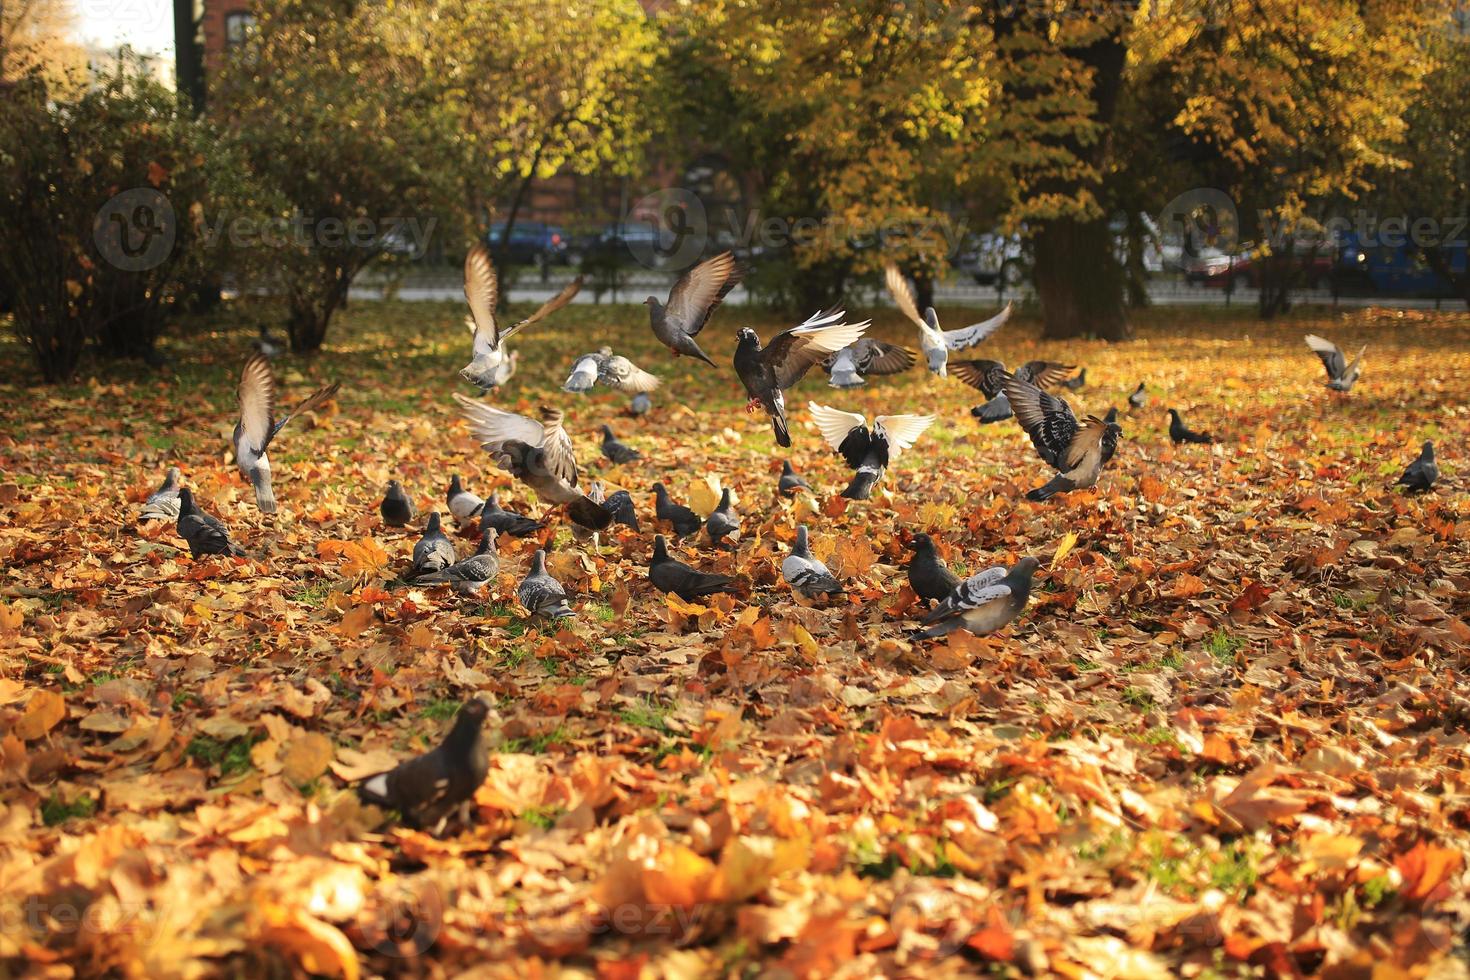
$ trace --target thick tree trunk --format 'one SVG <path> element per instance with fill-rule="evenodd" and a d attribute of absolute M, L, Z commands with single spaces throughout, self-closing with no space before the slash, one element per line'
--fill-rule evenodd
<path fill-rule="evenodd" d="M 1433 271 L 1448 283 L 1459 297 L 1470 307 L 1470 260 L 1464 272 L 1457 274 L 1451 267 L 1444 252 L 1438 247 L 1425 246 L 1420 249 L 1422 256 Z"/>
<path fill-rule="evenodd" d="M 1035 282 L 1043 317 L 1043 339 L 1064 339 L 1092 337 L 1114 341 L 1131 340 L 1132 331 L 1126 315 L 1124 287 L 1124 271 L 1117 261 L 1112 246 L 1112 235 L 1106 220 L 1083 222 L 1065 218 L 1047 222 L 1034 238 L 1036 260 Z"/>
<path fill-rule="evenodd" d="M 914 278 L 916 304 L 921 313 L 927 308 L 934 306 L 934 279 L 929 276 L 921 275 Z"/>
<path fill-rule="evenodd" d="M 322 347 L 332 317 L 345 304 L 350 285 L 361 264 L 339 265 L 334 263 L 324 266 L 317 288 L 307 293 L 293 292 L 290 300 L 287 329 L 292 351 L 298 353 L 314 353 Z"/>

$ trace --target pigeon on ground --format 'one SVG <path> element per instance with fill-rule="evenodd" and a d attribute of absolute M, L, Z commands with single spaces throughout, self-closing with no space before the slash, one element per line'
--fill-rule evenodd
<path fill-rule="evenodd" d="M 1129 395 L 1128 401 L 1131 409 L 1141 409 L 1148 403 L 1148 396 L 1146 392 L 1144 383 L 1140 382 L 1137 388 Z"/>
<path fill-rule="evenodd" d="M 811 490 L 810 485 L 799 475 L 795 472 L 790 460 L 783 460 L 782 471 L 778 481 L 778 493 L 789 496 L 794 494 L 801 489 Z"/>
<path fill-rule="evenodd" d="M 556 473 L 556 464 L 548 455 L 547 451 L 518 440 L 504 442 L 494 455 L 498 464 L 513 476 L 533 489 L 541 500 L 553 506 L 566 505 L 568 516 L 574 525 L 590 531 L 599 531 L 611 523 L 612 515 L 596 500 Z"/>
<path fill-rule="evenodd" d="M 164 481 L 145 501 L 139 516 L 139 521 L 159 520 L 176 521 L 179 515 L 180 501 L 181 472 L 178 467 L 169 467 Z"/>
<path fill-rule="evenodd" d="M 390 526 L 406 526 L 412 522 L 416 515 L 416 510 L 411 500 L 397 480 L 391 480 L 388 485 L 385 495 L 379 506 L 380 515 L 385 523 Z"/>
<path fill-rule="evenodd" d="M 1214 442 L 1214 438 L 1210 434 L 1196 432 L 1187 427 L 1178 411 L 1172 408 L 1168 410 L 1170 416 L 1169 435 L 1175 445 L 1183 443 L 1210 444 Z"/>
<path fill-rule="evenodd" d="M 739 531 L 740 527 L 739 519 L 732 507 L 730 488 L 726 487 L 722 491 L 718 506 L 708 517 L 705 522 L 705 530 L 712 544 L 719 547 L 724 538 Z"/>
<path fill-rule="evenodd" d="M 944 563 L 932 538 L 926 533 L 914 534 L 909 544 L 913 556 L 907 567 L 908 580 L 911 588 L 918 597 L 925 600 L 936 602 L 946 599 L 960 583 L 960 579 L 952 573 Z"/>
<path fill-rule="evenodd" d="M 472 797 L 488 773 L 488 756 L 481 729 L 489 713 L 489 704 L 474 697 L 460 708 L 450 731 L 439 746 L 424 754 L 405 761 L 392 770 L 369 777 L 357 785 L 358 796 L 363 802 L 397 811 L 409 827 L 427 829 L 436 835 L 442 832 L 450 817 L 458 810 L 463 821 L 468 821 Z"/>
<path fill-rule="evenodd" d="M 612 515 L 612 522 L 630 527 L 636 532 L 640 531 L 640 526 L 634 506 L 631 494 L 626 489 L 617 491 L 607 496 L 603 504 L 604 508 Z"/>
<path fill-rule="evenodd" d="M 648 573 L 649 582 L 661 592 L 672 593 L 687 601 L 693 601 L 701 596 L 728 591 L 734 580 L 728 576 L 702 572 L 669 556 L 664 535 L 657 535 Z"/>
<path fill-rule="evenodd" d="M 540 406 L 540 421 L 487 405 L 458 393 L 454 393 L 473 436 L 480 442 L 481 447 L 495 455 L 509 442 L 514 440 L 543 451 L 548 474 L 571 487 L 577 487 L 579 473 L 571 440 L 563 426 L 563 412 L 548 406 Z"/>
<path fill-rule="evenodd" d="M 1013 310 L 1010 303 L 993 317 L 966 327 L 947 331 L 941 330 L 936 313 L 932 307 L 926 309 L 924 316 L 920 318 L 911 285 L 895 264 L 885 265 L 885 283 L 898 308 L 920 331 L 921 345 L 931 372 L 942 377 L 946 376 L 949 353 L 969 348 L 979 343 L 1006 323 Z"/>
<path fill-rule="evenodd" d="M 555 620 L 575 616 L 575 612 L 569 607 L 567 594 L 563 585 L 548 573 L 545 562 L 546 555 L 544 549 L 538 549 L 533 556 L 531 567 L 519 585 L 517 595 L 520 602 L 533 616 L 539 616 Z"/>
<path fill-rule="evenodd" d="M 1330 389 L 1342 392 L 1349 392 L 1360 376 L 1366 344 L 1361 347 L 1356 357 L 1349 366 L 1342 351 L 1333 343 L 1319 336 L 1309 334 L 1305 336 L 1305 343 L 1318 355 L 1324 366 L 1328 377 L 1326 385 Z"/>
<path fill-rule="evenodd" d="M 862 338 L 826 357 L 821 363 L 822 369 L 829 374 L 829 387 L 841 389 L 863 386 L 867 376 L 879 376 L 900 373 L 912 367 L 917 359 L 917 353 L 908 348 L 866 337 Z"/>
<path fill-rule="evenodd" d="M 500 505 L 498 493 L 492 492 L 491 497 L 477 510 L 481 528 L 492 527 L 502 534 L 518 537 L 526 537 L 534 534 L 544 528 L 544 522 L 535 520 L 527 516 L 505 509 Z"/>
<path fill-rule="evenodd" d="M 586 354 L 577 359 L 569 376 L 562 387 L 564 391 L 576 393 L 588 391 L 598 382 L 614 390 L 631 394 L 645 394 L 656 389 L 661 383 L 659 378 L 639 368 L 625 357 L 613 354 L 612 348 L 604 346 L 595 353 Z"/>
<path fill-rule="evenodd" d="M 270 335 L 268 325 L 260 324 L 258 334 L 258 338 L 252 342 L 252 349 L 269 359 L 273 359 L 278 356 L 284 351 L 284 347 Z"/>
<path fill-rule="evenodd" d="M 853 480 L 840 496 L 856 500 L 869 500 L 872 490 L 890 461 L 895 460 L 936 420 L 935 416 L 917 416 L 911 415 L 877 416 L 870 429 L 865 416 L 809 402 L 808 406 L 824 438 L 830 446 L 838 452 L 855 471 Z"/>
<path fill-rule="evenodd" d="M 1070 406 L 1062 399 L 1044 392 L 1034 384 L 1008 375 L 1005 382 L 1005 389 L 1022 429 L 1026 431 L 1042 460 L 1060 472 L 1047 484 L 1028 493 L 1028 500 L 1043 501 L 1058 493 L 1093 487 L 1096 483 L 1102 468 L 1115 454 L 1121 427 L 1090 415 L 1079 424 Z"/>
<path fill-rule="evenodd" d="M 843 593 L 842 585 L 823 563 L 812 555 L 809 548 L 808 531 L 806 525 L 798 525 L 797 537 L 789 555 L 784 559 L 781 567 L 784 580 L 797 592 L 812 600 L 823 595 L 834 595 Z"/>
<path fill-rule="evenodd" d="M 914 639 L 926 639 L 944 636 L 958 629 L 964 629 L 978 636 L 988 635 L 1000 629 L 1018 617 L 1027 605 L 1032 584 L 1032 577 L 1040 562 L 1036 558 L 1026 557 L 1009 570 L 1002 566 L 991 568 L 970 577 L 921 621 L 929 627 L 914 634 Z"/>
<path fill-rule="evenodd" d="M 615 464 L 624 464 L 643 458 L 641 453 L 617 439 L 608 425 L 602 425 L 603 439 L 601 445 L 601 452 L 603 456 Z"/>
<path fill-rule="evenodd" d="M 220 520 L 202 511 L 195 502 L 191 490 L 182 487 L 179 491 L 179 512 L 175 530 L 189 545 L 191 556 L 196 559 L 204 555 L 220 555 L 243 556 L 245 552 L 230 539 L 227 528 Z"/>
<path fill-rule="evenodd" d="M 844 311 L 839 310 L 829 314 L 817 313 L 798 326 L 782 332 L 774 337 L 769 345 L 763 348 L 756 332 L 748 327 L 740 329 L 733 360 L 736 371 L 749 397 L 747 412 L 762 406 L 770 417 L 777 444 L 784 448 L 792 446 L 785 411 L 784 392 L 798 382 L 822 356 L 854 343 L 868 326 L 869 321 L 853 324 L 842 323 Z"/>
<path fill-rule="evenodd" d="M 652 404 L 650 396 L 646 393 L 639 393 L 634 396 L 630 402 L 628 408 L 628 413 L 634 417 L 639 417 L 650 411 Z"/>
<path fill-rule="evenodd" d="M 682 354 L 697 358 L 712 366 L 716 364 L 700 348 L 694 339 L 707 323 L 712 313 L 741 279 L 742 271 L 738 268 L 732 253 L 727 251 L 704 261 L 687 270 L 672 287 L 666 306 L 650 295 L 644 302 L 650 309 L 650 320 L 653 334 L 678 357 Z"/>
<path fill-rule="evenodd" d="M 971 414 L 983 424 L 992 424 L 1012 417 L 1013 411 L 1003 389 L 1003 382 L 1008 373 L 1003 362 L 986 359 L 955 361 L 949 366 L 956 378 L 964 383 L 981 391 L 988 399 L 984 404 L 971 409 Z M 1041 360 L 1034 360 L 1024 364 L 1016 371 L 1015 376 L 1045 389 L 1062 383 L 1074 366 Z"/>
<path fill-rule="evenodd" d="M 476 552 L 466 558 L 438 570 L 420 576 L 415 579 L 415 584 L 448 584 L 458 593 L 464 595 L 478 595 L 484 587 L 495 579 L 499 572 L 499 564 L 496 544 L 498 532 L 493 528 L 484 528 L 480 544 Z"/>
<path fill-rule="evenodd" d="M 655 517 L 660 522 L 666 522 L 672 525 L 674 537 L 678 539 L 698 532 L 704 523 L 695 511 L 672 500 L 665 486 L 661 481 L 653 485 L 656 499 L 655 506 Z"/>
<path fill-rule="evenodd" d="M 477 495 L 464 489 L 459 474 L 454 474 L 446 493 L 446 502 L 449 512 L 458 525 L 463 525 L 479 515 L 485 501 Z"/>
<path fill-rule="evenodd" d="M 1428 491 L 1437 480 L 1439 475 L 1432 441 L 1425 440 L 1420 456 L 1408 466 L 1395 485 L 1402 485 L 1411 493 L 1420 493 Z"/>
<path fill-rule="evenodd" d="M 453 545 L 449 538 L 443 533 L 439 513 L 435 510 L 430 516 L 423 534 L 414 547 L 412 564 L 408 575 L 410 579 L 440 571 L 455 563 L 456 557 Z"/>
<path fill-rule="evenodd" d="M 469 324 L 473 331 L 472 360 L 460 371 L 461 377 L 487 392 L 505 383 L 515 370 L 514 356 L 504 345 L 508 339 L 523 328 L 541 320 L 570 303 L 580 289 L 583 281 L 580 276 L 528 317 L 503 330 L 498 325 L 494 314 L 498 300 L 498 278 L 488 247 L 484 241 L 478 241 L 468 252 L 464 265 L 464 293 L 470 309 Z"/>
<path fill-rule="evenodd" d="M 1079 391 L 1085 386 L 1087 369 L 1084 366 L 1077 376 L 1065 380 L 1060 383 L 1062 387 L 1072 391 Z"/>
<path fill-rule="evenodd" d="M 1104 416 L 1103 421 L 1108 424 L 1117 424 L 1118 416 L 1118 409 L 1115 407 L 1110 407 L 1106 415 Z"/>
<path fill-rule="evenodd" d="M 251 356 L 245 364 L 237 391 L 240 413 L 232 438 L 237 465 L 242 475 L 252 483 L 258 508 L 262 513 L 271 514 L 277 510 L 271 484 L 271 467 L 265 452 L 273 439 L 292 418 L 314 409 L 337 395 L 341 383 L 335 382 L 322 388 L 301 402 L 289 413 L 279 419 L 275 418 L 275 383 L 267 358 L 258 353 Z"/>

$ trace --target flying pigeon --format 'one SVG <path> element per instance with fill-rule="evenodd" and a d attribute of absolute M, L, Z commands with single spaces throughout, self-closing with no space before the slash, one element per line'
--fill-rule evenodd
<path fill-rule="evenodd" d="M 416 515 L 416 509 L 398 481 L 392 480 L 388 485 L 385 495 L 379 506 L 380 515 L 385 523 L 390 526 L 405 526 L 411 523 Z"/>
<path fill-rule="evenodd" d="M 139 516 L 139 521 L 158 520 L 176 521 L 179 515 L 180 503 L 180 490 L 181 472 L 178 467 L 169 467 L 164 482 L 145 501 Z"/>
<path fill-rule="evenodd" d="M 1319 336 L 1309 334 L 1304 337 L 1306 343 L 1321 359 L 1329 379 L 1326 385 L 1330 389 L 1342 392 L 1348 392 L 1360 377 L 1363 358 L 1367 344 L 1362 346 L 1353 362 L 1349 365 L 1340 349 L 1333 343 Z"/>
<path fill-rule="evenodd" d="M 182 487 L 179 491 L 179 514 L 176 525 L 176 531 L 189 545 L 191 556 L 196 559 L 204 555 L 220 555 L 243 556 L 245 552 L 230 539 L 228 530 L 220 520 L 202 511 L 195 502 L 191 490 Z"/>
<path fill-rule="evenodd" d="M 900 373 L 912 367 L 917 358 L 916 353 L 908 348 L 864 337 L 828 356 L 821 363 L 822 369 L 829 373 L 829 387 L 840 389 L 864 386 L 866 376 L 879 376 Z"/>
<path fill-rule="evenodd" d="M 1061 386 L 1072 391 L 1079 391 L 1085 386 L 1087 369 L 1084 367 L 1076 376 L 1060 382 Z"/>
<path fill-rule="evenodd" d="M 946 376 L 948 353 L 969 348 L 979 343 L 1006 323 L 1013 308 L 1009 303 L 995 316 L 963 328 L 947 331 L 941 330 L 936 313 L 932 307 L 926 309 L 923 317 L 919 316 L 914 295 L 909 282 L 896 265 L 890 263 L 885 266 L 885 283 L 899 310 L 920 329 L 921 345 L 930 371 L 942 377 Z"/>
<path fill-rule="evenodd" d="M 734 580 L 724 575 L 702 572 L 669 556 L 665 537 L 661 534 L 656 536 L 648 574 L 649 582 L 661 592 L 672 593 L 689 602 L 705 595 L 728 591 Z"/>
<path fill-rule="evenodd" d="M 729 292 L 739 283 L 742 273 L 736 264 L 733 254 L 727 251 L 704 261 L 687 270 L 672 287 L 667 304 L 661 304 L 656 297 L 650 296 L 644 302 L 650 309 L 650 320 L 653 334 L 677 356 L 681 354 L 697 358 L 712 366 L 716 364 L 700 348 L 694 339 Z"/>
<path fill-rule="evenodd" d="M 452 542 L 442 531 L 439 512 L 435 511 L 430 514 L 428 522 L 422 536 L 414 546 L 412 563 L 408 577 L 412 578 L 440 571 L 455 563 L 456 557 Z"/>
<path fill-rule="evenodd" d="M 553 619 L 572 617 L 576 615 L 570 607 L 565 589 L 546 569 L 544 549 L 538 549 L 533 556 L 531 567 L 519 585 L 517 595 L 520 602 L 532 615 Z"/>
<path fill-rule="evenodd" d="M 392 770 L 369 777 L 357 785 L 357 794 L 363 802 L 397 811 L 409 827 L 430 829 L 435 835 L 442 833 L 450 817 L 457 811 L 467 821 L 472 797 L 487 776 L 489 765 L 482 729 L 489 712 L 489 704 L 478 698 L 472 698 L 459 709 L 452 728 L 439 746 L 424 754 L 405 761 Z"/>
<path fill-rule="evenodd" d="M 797 537 L 789 555 L 783 560 L 781 568 L 783 578 L 795 591 L 808 598 L 814 599 L 819 596 L 841 594 L 843 589 L 840 583 L 824 564 L 812 555 L 809 548 L 807 526 L 798 525 Z"/>
<path fill-rule="evenodd" d="M 728 536 L 739 531 L 740 527 L 739 519 L 732 507 L 730 490 L 727 486 L 722 492 L 718 506 L 706 519 L 704 526 L 711 543 L 717 546 Z"/>
<path fill-rule="evenodd" d="M 1005 389 L 1022 429 L 1026 431 L 1042 460 L 1060 471 L 1048 484 L 1027 493 L 1028 500 L 1043 501 L 1055 494 L 1095 486 L 1103 466 L 1115 453 L 1121 428 L 1090 415 L 1079 425 L 1071 407 L 1062 399 L 1044 392 L 1034 384 L 1008 375 L 1005 381 Z"/>
<path fill-rule="evenodd" d="M 464 265 L 464 293 L 470 309 L 469 324 L 473 329 L 472 360 L 460 371 L 461 377 L 486 391 L 494 389 L 509 379 L 515 368 L 515 357 L 504 345 L 508 339 L 523 328 L 541 320 L 570 303 L 580 289 L 583 281 L 580 276 L 529 316 L 502 331 L 494 318 L 498 298 L 498 278 L 488 247 L 484 241 L 478 241 L 468 252 Z"/>
<path fill-rule="evenodd" d="M 687 507 L 673 501 L 663 483 L 658 481 L 653 487 L 655 494 L 655 517 L 660 522 L 666 522 L 672 525 L 675 539 L 697 533 L 704 523 L 694 511 Z"/>
<path fill-rule="evenodd" d="M 292 418 L 314 409 L 337 395 L 341 383 L 335 382 L 322 388 L 301 402 L 289 414 L 275 419 L 275 384 L 268 360 L 264 355 L 258 353 L 251 356 L 245 364 L 237 391 L 240 413 L 232 438 L 237 468 L 253 485 L 258 508 L 262 513 L 271 514 L 277 511 L 271 484 L 271 467 L 265 452 L 273 439 Z"/>
<path fill-rule="evenodd" d="M 252 348 L 259 353 L 269 359 L 273 359 L 282 353 L 284 349 L 281 344 L 272 337 L 266 324 L 259 325 L 258 338 L 252 342 Z"/>
<path fill-rule="evenodd" d="M 782 332 L 774 337 L 769 345 L 763 348 L 755 331 L 747 327 L 740 330 L 733 360 L 736 371 L 749 397 L 747 411 L 753 411 L 757 406 L 764 407 L 770 417 L 778 446 L 791 447 L 791 440 L 787 425 L 783 392 L 796 384 L 821 357 L 855 342 L 869 325 L 869 321 L 853 324 L 841 323 L 844 312 L 840 310 L 829 314 L 817 313 L 798 326 Z"/>
<path fill-rule="evenodd" d="M 459 525 L 463 525 L 480 514 L 485 502 L 482 498 L 464 489 L 459 474 L 454 474 L 446 493 L 446 504 L 451 515 Z"/>
<path fill-rule="evenodd" d="M 1130 395 L 1128 399 L 1129 404 L 1132 409 L 1141 409 L 1148 403 L 1148 396 L 1145 390 L 1145 384 L 1141 381 L 1135 390 Z"/>
<path fill-rule="evenodd" d="M 614 390 L 630 394 L 645 394 L 656 389 L 661 383 L 658 377 L 639 368 L 625 357 L 613 354 L 612 348 L 604 346 L 595 353 L 586 354 L 577 359 L 570 374 L 562 387 L 564 391 L 576 393 L 589 391 L 597 381 Z"/>
<path fill-rule="evenodd" d="M 502 508 L 499 501 L 498 493 L 492 492 L 491 497 L 477 510 L 481 528 L 492 527 L 502 534 L 518 537 L 526 537 L 534 534 L 544 528 L 544 522 L 535 520 L 527 516 Z"/>
<path fill-rule="evenodd" d="M 601 448 L 602 455 L 615 464 L 621 464 L 631 462 L 642 458 L 642 454 L 636 450 L 618 440 L 608 425 L 602 425 L 603 438 Z"/>
<path fill-rule="evenodd" d="M 992 424 L 1012 417 L 1013 413 L 1008 399 L 1003 391 L 981 405 L 970 408 L 971 414 L 982 424 Z"/>
<path fill-rule="evenodd" d="M 477 595 L 486 585 L 494 580 L 500 571 L 496 545 L 498 532 L 493 528 L 484 528 L 478 550 L 468 557 L 438 570 L 419 576 L 414 580 L 416 584 L 448 584 L 458 593 L 464 595 Z"/>
<path fill-rule="evenodd" d="M 917 640 L 944 636 L 960 628 L 979 636 L 987 635 L 1002 628 L 1022 613 L 1029 599 L 1033 574 L 1040 564 L 1038 558 L 1026 557 L 1009 570 L 1002 566 L 993 567 L 968 578 L 922 620 L 929 627 L 913 635 Z"/>
<path fill-rule="evenodd" d="M 936 602 L 946 599 L 961 582 L 945 565 L 931 537 L 926 532 L 914 535 L 908 546 L 914 554 L 907 567 L 908 580 L 911 588 L 919 598 Z"/>
<path fill-rule="evenodd" d="M 870 429 L 865 416 L 809 402 L 808 406 L 827 443 L 840 454 L 855 471 L 853 480 L 840 496 L 856 500 L 869 500 L 874 486 L 891 460 L 896 460 L 936 420 L 935 416 L 896 415 L 892 416 L 877 416 Z"/>
<path fill-rule="evenodd" d="M 628 413 L 634 417 L 638 417 L 644 415 L 651 409 L 652 405 L 650 396 L 646 393 L 638 393 L 632 399 L 629 404 Z"/>
<path fill-rule="evenodd" d="M 790 460 L 783 460 L 782 471 L 778 481 L 778 493 L 789 496 L 794 494 L 800 489 L 811 490 L 810 485 L 799 475 L 795 472 Z"/>
<path fill-rule="evenodd" d="M 579 473 L 571 441 L 562 424 L 563 414 L 560 410 L 546 406 L 540 408 L 540 421 L 487 405 L 458 393 L 454 393 L 472 433 L 484 449 L 495 455 L 509 442 L 514 440 L 543 451 L 548 474 L 571 487 L 577 487 Z"/>
<path fill-rule="evenodd" d="M 1395 485 L 1402 485 L 1411 493 L 1428 491 L 1437 480 L 1439 475 L 1432 441 L 1425 440 L 1420 456 L 1408 466 Z"/>
<path fill-rule="evenodd" d="M 1004 363 L 995 360 L 979 359 L 953 362 L 950 367 L 956 378 L 987 395 L 987 402 L 971 409 L 971 414 L 983 424 L 990 424 L 1010 418 L 1014 413 L 1003 389 L 1003 382 L 1007 374 Z M 1034 359 L 1024 364 L 1016 371 L 1015 376 L 1045 389 L 1063 382 L 1074 366 Z"/>
<path fill-rule="evenodd" d="M 612 516 L 599 501 L 578 489 L 575 485 L 557 474 L 557 463 L 549 455 L 548 451 L 517 440 L 511 440 L 502 444 L 494 454 L 498 464 L 513 476 L 534 490 L 540 499 L 553 506 L 567 505 L 567 513 L 573 524 L 586 530 L 597 531 L 611 524 Z"/>
<path fill-rule="evenodd" d="M 1216 440 L 1209 434 L 1196 432 L 1188 428 L 1178 410 L 1170 408 L 1168 412 L 1170 416 L 1169 434 L 1172 441 L 1177 445 L 1182 443 L 1211 444 Z"/>
<path fill-rule="evenodd" d="M 603 504 L 604 508 L 612 515 L 612 522 L 630 527 L 636 532 L 640 531 L 640 526 L 631 495 L 625 488 L 607 496 Z"/>

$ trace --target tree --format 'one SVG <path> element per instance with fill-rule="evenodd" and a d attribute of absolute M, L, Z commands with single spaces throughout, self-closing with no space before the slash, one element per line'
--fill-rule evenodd
<path fill-rule="evenodd" d="M 32 70 L 39 70 L 52 85 L 78 82 L 87 62 L 86 53 L 74 36 L 75 16 L 67 0 L 5 0 L 0 5 L 0 83 L 20 81 Z"/>

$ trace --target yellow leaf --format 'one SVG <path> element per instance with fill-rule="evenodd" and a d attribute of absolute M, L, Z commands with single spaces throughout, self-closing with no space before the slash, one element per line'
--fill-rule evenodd
<path fill-rule="evenodd" d="M 1069 532 L 1061 541 L 1058 545 L 1051 561 L 1051 566 L 1055 567 L 1069 554 L 1076 544 L 1078 540 L 1078 536 L 1076 532 Z"/>
<path fill-rule="evenodd" d="M 338 629 L 346 638 L 356 638 L 372 624 L 374 616 L 372 604 L 365 604 L 354 608 L 344 615 L 339 625 Z"/>
<path fill-rule="evenodd" d="M 385 551 L 373 538 L 369 537 L 357 542 L 347 542 L 342 549 L 343 559 L 342 570 L 348 577 L 371 577 L 388 566 L 389 558 Z"/>
<path fill-rule="evenodd" d="M 313 732 L 296 738 L 290 742 L 281 761 L 283 775 L 293 783 L 299 785 L 311 782 L 325 772 L 333 757 L 333 743 L 327 736 Z"/>
<path fill-rule="evenodd" d="M 32 697 L 23 715 L 14 727 L 14 734 L 23 741 L 33 740 L 46 733 L 65 717 L 66 712 L 65 701 L 61 695 L 49 690 L 40 690 Z"/>

